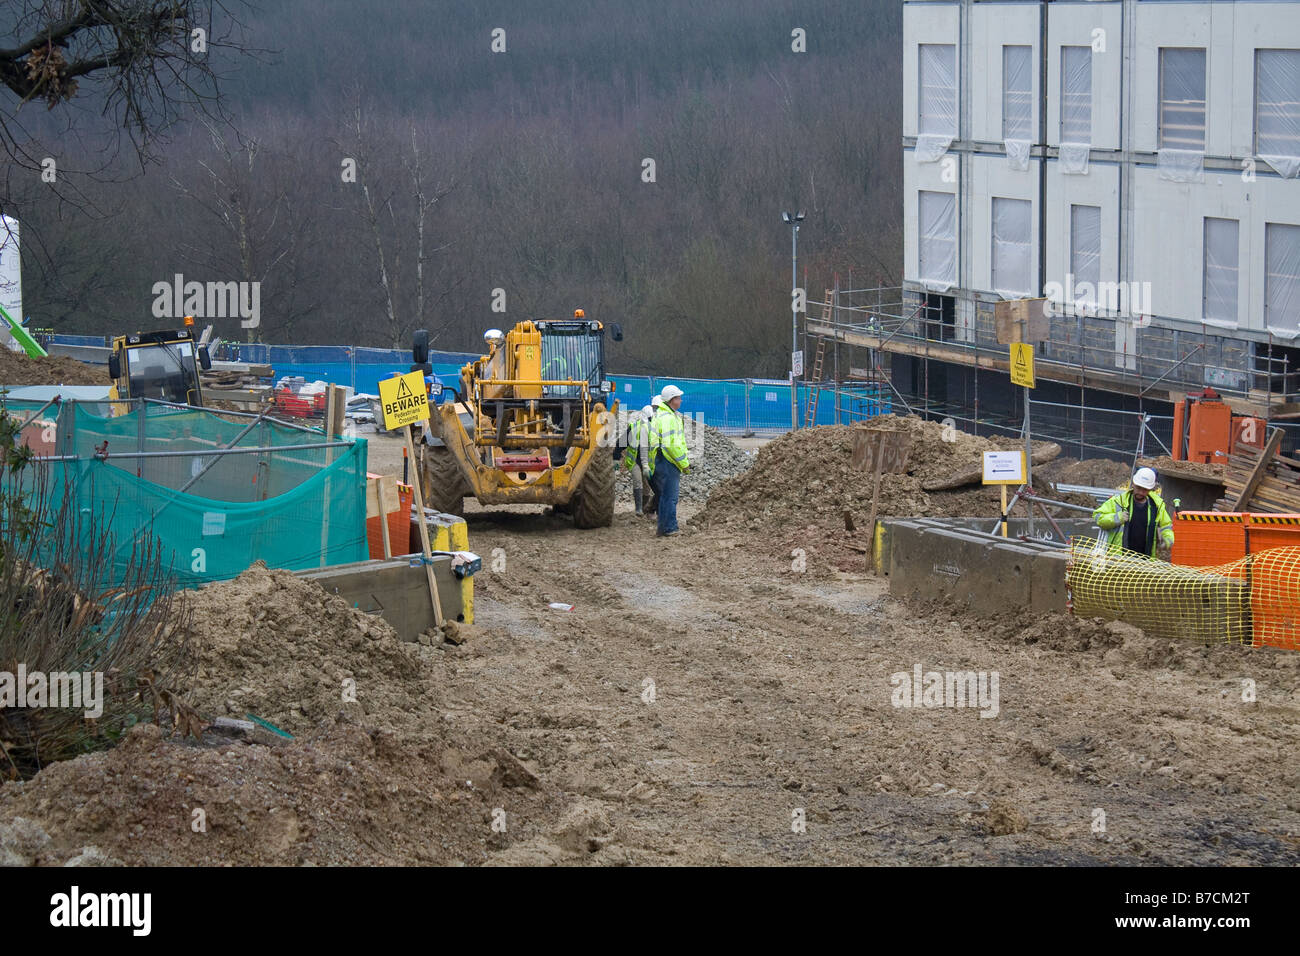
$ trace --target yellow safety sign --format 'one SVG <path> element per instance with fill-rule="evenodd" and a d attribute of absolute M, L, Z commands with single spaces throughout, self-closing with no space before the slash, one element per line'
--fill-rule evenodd
<path fill-rule="evenodd" d="M 418 370 L 407 374 L 379 381 L 379 390 L 386 429 L 396 429 L 430 419 L 430 408 L 425 387 L 424 374 Z"/>
<path fill-rule="evenodd" d="M 1034 353 L 1033 346 L 1025 343 L 1011 343 L 1010 348 L 1010 376 L 1012 384 L 1023 386 L 1031 389 L 1035 387 Z"/>

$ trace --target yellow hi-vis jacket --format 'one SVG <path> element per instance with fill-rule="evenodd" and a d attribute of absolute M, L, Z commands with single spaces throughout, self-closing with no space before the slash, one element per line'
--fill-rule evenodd
<path fill-rule="evenodd" d="M 688 452 L 683 423 L 681 416 L 664 403 L 659 407 L 649 426 L 649 471 L 653 476 L 656 460 L 656 452 L 661 454 L 685 474 L 689 469 Z"/>
<path fill-rule="evenodd" d="M 1133 497 L 1131 488 L 1113 496 L 1094 511 L 1093 516 L 1100 528 L 1108 532 L 1107 547 L 1110 552 L 1123 550 L 1124 525 L 1117 523 L 1118 516 L 1121 511 L 1133 512 Z M 1171 548 L 1175 540 L 1171 518 L 1161 497 L 1154 490 L 1148 494 L 1149 509 L 1147 531 L 1148 544 L 1147 553 L 1154 558 L 1157 551 L 1157 534 Z"/>
<path fill-rule="evenodd" d="M 622 464 L 625 469 L 631 470 L 635 467 L 638 451 L 648 438 L 648 431 L 650 423 L 641 418 L 636 418 L 630 424 L 628 430 L 628 443 L 622 458 Z"/>

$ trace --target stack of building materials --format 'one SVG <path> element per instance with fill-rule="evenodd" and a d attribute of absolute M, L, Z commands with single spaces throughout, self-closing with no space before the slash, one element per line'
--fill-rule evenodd
<path fill-rule="evenodd" d="M 1237 442 L 1228 460 L 1224 479 L 1225 495 L 1215 503 L 1214 510 L 1226 512 L 1250 511 L 1259 513 L 1290 514 L 1300 513 L 1300 461 L 1282 456 L 1278 450 L 1281 439 L 1281 430 L 1276 430 L 1261 451 Z"/>

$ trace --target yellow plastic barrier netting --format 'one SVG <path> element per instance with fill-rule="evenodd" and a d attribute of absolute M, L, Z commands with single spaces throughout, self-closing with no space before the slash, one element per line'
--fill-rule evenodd
<path fill-rule="evenodd" d="M 1229 563 L 1210 567 L 1184 567 L 1130 553 L 1109 551 L 1104 539 L 1074 537 L 1071 543 L 1066 579 L 1073 610 L 1078 616 L 1097 616 L 1123 620 L 1156 636 L 1189 639 L 1207 643 L 1231 643 L 1278 646 L 1300 651 L 1300 547 L 1282 547 L 1259 552 Z"/>

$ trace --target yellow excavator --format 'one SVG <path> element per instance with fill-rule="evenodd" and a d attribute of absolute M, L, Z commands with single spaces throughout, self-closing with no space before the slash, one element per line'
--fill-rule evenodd
<path fill-rule="evenodd" d="M 211 369 L 211 361 L 207 348 L 197 342 L 193 333 L 192 319 L 188 317 L 184 328 L 136 333 L 115 337 L 109 359 L 109 371 L 113 384 L 110 393 L 110 399 L 147 398 L 196 406 L 204 404 L 199 371 Z M 127 406 L 120 402 L 116 412 L 124 412 Z"/>
<path fill-rule="evenodd" d="M 463 515 L 464 497 L 473 496 L 482 504 L 545 504 L 572 515 L 577 528 L 610 526 L 614 507 L 614 446 L 618 407 L 612 382 L 606 378 L 604 324 L 588 319 L 580 308 L 570 320 L 524 320 L 507 333 L 494 329 L 484 335 L 489 353 L 461 368 L 457 387 L 430 384 L 432 415 L 419 440 L 416 463 L 425 504 L 441 512 Z M 416 332 L 412 352 L 414 367 L 429 375 L 427 331 Z M 609 330 L 613 341 L 622 341 L 622 328 L 613 323 Z"/>

